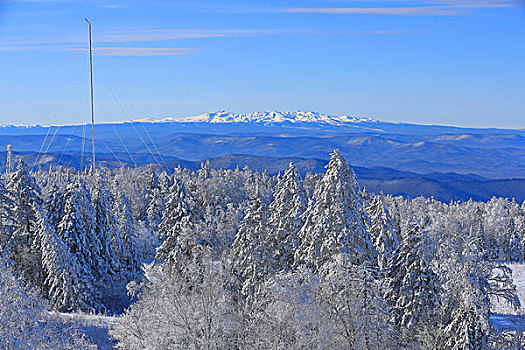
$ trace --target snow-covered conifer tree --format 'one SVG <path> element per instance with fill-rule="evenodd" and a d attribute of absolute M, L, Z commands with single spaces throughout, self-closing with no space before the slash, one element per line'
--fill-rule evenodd
<path fill-rule="evenodd" d="M 481 258 L 487 260 L 490 258 L 490 253 L 487 244 L 483 222 L 482 211 L 478 206 L 475 213 L 475 240 L 480 253 Z"/>
<path fill-rule="evenodd" d="M 37 234 L 38 228 L 38 217 L 42 215 L 42 201 L 40 197 L 40 189 L 25 163 L 20 161 L 15 172 L 11 174 L 8 184 L 8 188 L 11 199 L 14 204 L 13 213 L 14 230 L 6 243 L 6 250 L 11 253 L 11 257 L 16 263 L 16 270 L 23 275 L 24 280 L 39 288 L 42 284 L 43 278 L 43 274 L 40 263 L 40 242 Z"/>
<path fill-rule="evenodd" d="M 79 309 L 86 310 L 91 309 L 94 305 L 93 294 L 93 288 L 90 271 L 87 271 L 85 266 L 80 265 L 75 255 L 70 252 L 67 246 L 55 232 L 54 228 L 49 225 L 45 217 L 40 217 L 38 221 L 39 225 L 38 235 L 40 236 L 41 244 L 42 265 L 45 275 L 45 279 L 43 287 L 46 296 L 54 308 L 63 311 L 75 311 Z"/>
<path fill-rule="evenodd" d="M 261 284 L 272 272 L 272 261 L 270 253 L 268 250 L 267 230 L 268 208 L 263 204 L 259 198 L 254 198 L 243 220 L 230 251 L 233 270 L 241 279 L 241 286 L 240 290 L 242 294 L 249 297 L 258 290 Z"/>
<path fill-rule="evenodd" d="M 96 349 L 96 345 L 88 343 L 78 330 L 68 327 L 58 320 L 50 313 L 47 303 L 35 295 L 27 292 L 16 275 L 8 266 L 1 256 L 0 259 L 0 348 L 7 349 Z"/>
<path fill-rule="evenodd" d="M 211 177 L 211 168 L 209 160 L 208 159 L 203 163 L 201 163 L 201 167 L 198 171 L 198 175 L 199 179 L 203 180 L 208 179 Z"/>
<path fill-rule="evenodd" d="M 150 193 L 155 189 L 161 188 L 160 187 L 160 182 L 158 178 L 157 174 L 154 168 L 150 165 L 147 172 L 145 185 L 148 193 Z"/>
<path fill-rule="evenodd" d="M 398 227 L 386 207 L 383 199 L 383 195 L 381 194 L 371 198 L 370 203 L 365 210 L 370 218 L 369 230 L 374 246 L 379 254 L 378 259 L 379 266 L 383 269 L 387 267 L 388 262 L 391 258 L 394 251 L 399 245 L 399 238 Z"/>
<path fill-rule="evenodd" d="M 67 246 L 69 250 L 77 259 L 79 264 L 85 268 L 88 275 L 93 274 L 98 278 L 109 278 L 104 274 L 108 272 L 109 268 L 106 264 L 107 262 L 102 259 L 101 255 L 103 251 L 102 245 L 95 231 L 95 212 L 91 200 L 90 195 L 80 181 L 76 181 L 68 186 L 64 195 L 65 202 L 64 207 L 64 215 L 57 228 L 57 233 L 60 238 Z M 86 277 L 91 280 L 91 275 Z"/>
<path fill-rule="evenodd" d="M 121 192 L 117 196 L 113 204 L 114 211 L 118 225 L 118 232 L 121 234 L 118 240 L 121 246 L 117 249 L 121 267 L 128 273 L 132 274 L 139 270 L 140 258 L 137 251 L 135 242 L 136 238 L 134 221 L 131 208 L 131 205 L 125 194 Z"/>
<path fill-rule="evenodd" d="M 389 287 L 387 297 L 396 327 L 402 332 L 406 341 L 410 341 L 418 332 L 432 324 L 439 300 L 439 282 L 438 277 L 431 267 L 432 254 L 431 250 L 433 245 L 426 232 L 422 232 L 419 223 L 412 221 L 409 225 L 407 231 L 404 235 L 405 238 L 396 250 L 388 267 Z"/>
<path fill-rule="evenodd" d="M 108 270 L 99 270 L 106 276 L 115 278 L 122 268 L 120 258 L 123 245 L 121 241 L 121 234 L 116 217 L 112 210 L 112 197 L 110 193 L 106 188 L 102 180 L 99 180 L 97 185 L 94 190 L 92 196 L 92 201 L 94 212 L 94 228 L 95 234 L 100 244 L 100 255 L 99 259 L 105 262 L 99 267 Z"/>
<path fill-rule="evenodd" d="M 161 192 L 160 188 L 156 188 L 151 192 L 150 196 L 150 200 L 148 206 L 146 210 L 147 217 L 151 226 L 155 228 L 158 224 L 159 225 L 162 219 L 163 213 L 165 206 L 164 197 Z"/>
<path fill-rule="evenodd" d="M 482 350 L 489 349 L 489 324 L 490 306 L 489 295 L 491 287 L 490 277 L 493 273 L 494 267 L 491 263 L 482 259 L 476 241 L 469 237 L 465 238 L 451 236 L 455 240 L 447 243 L 454 245 L 446 252 L 450 254 L 449 258 L 443 262 L 447 267 L 445 271 L 445 290 L 442 302 L 448 311 L 444 318 L 445 322 L 441 342 L 445 348 L 454 350 L 465 349 L 471 349 Z M 503 267 L 502 274 L 497 274 L 496 279 L 502 281 L 507 268 Z M 493 291 L 506 298 L 505 291 Z"/>
<path fill-rule="evenodd" d="M 506 232 L 507 236 L 509 240 L 509 259 L 511 262 L 515 262 L 519 263 L 524 261 L 524 248 L 522 244 L 522 237 L 520 237 L 520 232 L 516 228 L 513 217 L 511 217 L 507 225 Z"/>
<path fill-rule="evenodd" d="M 313 268 L 318 269 L 336 254 L 343 253 L 351 260 L 353 264 L 359 265 L 365 261 L 376 262 L 377 254 L 366 228 L 368 219 L 363 206 L 363 202 L 355 175 L 337 149 L 332 154 L 325 174 L 315 190 L 313 196 L 313 203 L 308 209 L 305 222 L 299 234 L 301 243 L 295 255 L 295 263 L 305 263 Z"/>
<path fill-rule="evenodd" d="M 304 214 L 308 205 L 308 198 L 299 173 L 291 162 L 289 167 L 279 181 L 276 187 L 276 191 L 273 202 L 269 206 L 270 211 L 268 241 L 268 249 L 272 257 L 275 271 L 289 271 L 294 265 L 294 256 L 299 244 L 299 238 L 298 234 L 304 223 Z"/>
<path fill-rule="evenodd" d="M 5 249 L 14 228 L 14 219 L 13 215 L 14 203 L 5 186 L 2 178 L 0 176 L 0 250 Z"/>
<path fill-rule="evenodd" d="M 64 196 L 63 194 L 56 185 L 53 185 L 49 191 L 49 193 L 44 203 L 43 207 L 46 213 L 47 219 L 48 224 L 55 230 L 56 230 L 61 220 L 64 215 Z"/>
<path fill-rule="evenodd" d="M 167 207 L 161 222 L 159 232 L 160 238 L 164 240 L 161 246 L 157 248 L 155 259 L 159 262 L 181 265 L 186 259 L 191 257 L 193 248 L 197 242 L 197 238 L 193 229 L 193 212 L 189 203 L 190 197 L 181 181 L 177 180 L 170 189 L 170 194 L 166 205 Z"/>

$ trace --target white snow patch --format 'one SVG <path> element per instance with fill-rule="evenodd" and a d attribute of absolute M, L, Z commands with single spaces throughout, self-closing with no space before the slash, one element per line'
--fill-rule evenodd
<path fill-rule="evenodd" d="M 514 283 L 516 286 L 517 292 L 522 308 L 525 309 L 525 263 L 521 264 L 513 263 L 515 264 L 506 264 L 512 271 L 512 275 Z M 520 312 L 517 310 L 511 305 L 507 302 L 503 300 L 498 300 L 492 297 L 491 302 L 491 312 L 494 314 L 516 315 Z"/>
<path fill-rule="evenodd" d="M 116 341 L 112 340 L 107 331 L 116 325 L 116 317 L 93 314 L 79 313 L 66 313 L 52 312 L 51 316 L 65 324 L 68 324 L 76 328 L 83 332 L 88 340 L 97 345 L 98 349 L 104 350 L 115 349 L 116 347 Z"/>

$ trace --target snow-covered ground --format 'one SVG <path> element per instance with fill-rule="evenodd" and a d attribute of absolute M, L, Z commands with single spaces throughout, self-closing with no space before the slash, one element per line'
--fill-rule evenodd
<path fill-rule="evenodd" d="M 506 265 L 512 269 L 512 276 L 517 289 L 519 299 L 522 307 L 525 307 L 525 264 L 508 264 Z M 491 299 L 491 309 L 492 313 L 497 314 L 517 315 L 520 312 L 511 305 L 503 300 Z"/>
<path fill-rule="evenodd" d="M 513 279 L 516 286 L 518 295 L 523 310 L 516 309 L 503 300 L 491 300 L 491 310 L 493 314 L 490 321 L 500 329 L 525 329 L 525 316 L 519 314 L 525 310 L 525 264 L 507 264 L 512 270 Z"/>
<path fill-rule="evenodd" d="M 114 326 L 116 317 L 105 316 L 101 315 L 94 315 L 82 313 L 53 313 L 52 315 L 62 322 L 78 329 L 85 334 L 87 339 L 91 342 L 97 345 L 98 349 L 104 350 L 115 349 L 116 342 L 109 337 L 108 330 Z"/>

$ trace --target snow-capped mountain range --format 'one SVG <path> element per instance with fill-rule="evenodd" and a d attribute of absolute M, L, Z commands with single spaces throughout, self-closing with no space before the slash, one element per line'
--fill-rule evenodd
<path fill-rule="evenodd" d="M 162 155 L 164 159 L 198 160 L 236 154 L 271 157 L 299 157 L 307 159 L 326 159 L 331 151 L 338 147 L 352 165 L 364 167 L 385 166 L 401 171 L 409 171 L 422 174 L 451 172 L 467 174 L 471 173 L 489 178 L 525 178 L 525 130 L 466 128 L 435 125 L 424 125 L 386 122 L 373 119 L 347 116 L 335 116 L 314 112 L 286 112 L 270 111 L 245 114 L 237 114 L 221 111 L 196 116 L 181 118 L 145 119 L 115 123 L 102 123 L 95 125 L 96 151 L 101 157 L 106 156 L 133 162 L 151 153 Z M 84 133 L 84 125 L 48 126 L 0 126 L 0 153 L 9 144 L 13 144 L 13 151 L 25 154 L 39 152 L 59 154 L 67 153 L 79 159 L 83 145 L 86 153 L 90 153 L 91 133 Z"/>
<path fill-rule="evenodd" d="M 170 117 L 159 119 L 146 118 L 132 121 L 134 122 L 149 123 L 174 123 L 196 125 L 212 125 L 226 127 L 233 125 L 240 127 L 244 131 L 248 128 L 270 127 L 302 129 L 303 131 L 312 130 L 332 131 L 337 128 L 340 131 L 353 132 L 357 130 L 368 132 L 385 132 L 381 128 L 382 122 L 369 117 L 339 116 L 323 114 L 318 112 L 296 111 L 292 112 L 272 111 L 257 112 L 246 114 L 238 114 L 225 111 L 220 111 L 194 116 L 176 118 Z"/>
<path fill-rule="evenodd" d="M 517 129 L 513 130 L 489 128 L 471 128 L 440 125 L 426 125 L 397 122 L 387 122 L 368 117 L 360 117 L 345 115 L 331 115 L 309 111 L 300 111 L 286 112 L 272 111 L 257 112 L 246 114 L 240 114 L 224 111 L 213 112 L 200 115 L 184 117 L 146 118 L 122 121 L 97 123 L 97 127 L 101 128 L 105 125 L 123 125 L 137 123 L 148 125 L 158 125 L 171 126 L 176 129 L 181 125 L 192 128 L 198 128 L 204 125 L 211 125 L 219 127 L 216 131 L 229 131 L 234 130 L 227 126 L 240 127 L 239 131 L 257 131 L 252 128 L 268 127 L 294 129 L 305 132 L 309 130 L 317 132 L 322 131 L 341 133 L 371 133 L 388 134 L 392 133 L 405 135 L 409 134 L 424 135 L 449 134 L 453 135 L 466 133 L 481 134 L 506 133 L 510 132 L 525 135 L 525 130 Z M 6 125 L 0 125 L 0 134 L 11 133 L 21 133 L 34 132 L 38 134 L 40 130 L 45 130 L 50 127 L 36 124 Z M 71 125 L 54 125 L 50 126 L 68 130 L 83 125 L 73 124 Z"/>
<path fill-rule="evenodd" d="M 363 118 L 348 116 L 332 116 L 323 114 L 316 112 L 308 112 L 300 111 L 290 112 L 270 111 L 258 112 L 247 114 L 236 114 L 224 111 L 204 114 L 203 115 L 181 118 L 174 121 L 185 122 L 227 123 L 255 123 L 267 125 L 278 123 L 308 123 L 325 124 L 335 126 L 340 126 L 351 123 L 370 122 L 377 121 L 371 118 Z"/>

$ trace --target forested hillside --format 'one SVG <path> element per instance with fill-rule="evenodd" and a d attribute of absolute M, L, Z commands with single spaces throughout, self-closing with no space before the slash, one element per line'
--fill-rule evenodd
<path fill-rule="evenodd" d="M 507 262 L 524 262 L 525 228 L 525 205 L 506 198 L 494 198 L 487 202 L 463 201 L 444 203 L 424 196 L 413 199 L 373 193 L 360 187 L 354 172 L 337 149 L 322 173 L 301 175 L 292 163 L 285 172 L 273 176 L 248 169 L 213 169 L 207 161 L 196 171 L 178 167 L 171 173 L 139 168 L 97 169 L 80 173 L 72 169 L 53 167 L 35 172 L 22 162 L 0 178 L 0 317 L 4 326 L 0 327 L 0 346 L 6 348 L 92 348 L 80 330 L 59 324 L 50 316 L 55 312 L 96 312 L 119 316 L 110 334 L 123 349 L 522 349 L 524 329 L 498 329 L 491 321 L 491 302 L 497 299 L 522 312 Z"/>

